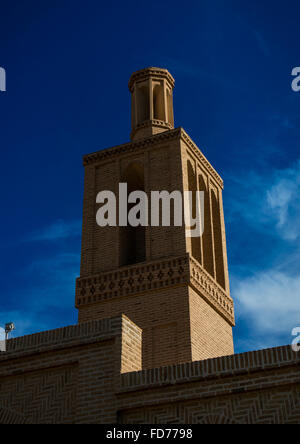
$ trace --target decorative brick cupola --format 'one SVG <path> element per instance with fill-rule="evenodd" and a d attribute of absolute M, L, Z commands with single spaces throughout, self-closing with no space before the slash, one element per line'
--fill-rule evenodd
<path fill-rule="evenodd" d="M 131 138 L 133 141 L 166 131 L 174 128 L 173 101 L 173 90 L 175 82 L 170 73 L 165 69 L 151 67 L 133 73 L 129 82 L 129 87 L 132 97 L 132 129 Z"/>

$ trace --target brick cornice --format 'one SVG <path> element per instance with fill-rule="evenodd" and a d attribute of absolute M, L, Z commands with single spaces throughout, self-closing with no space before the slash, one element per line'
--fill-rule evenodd
<path fill-rule="evenodd" d="M 233 300 L 225 291 L 209 274 L 198 262 L 191 257 L 190 260 L 190 283 L 193 288 L 202 295 L 207 302 L 214 308 L 229 322 L 231 326 L 235 325 L 234 311 Z"/>
<path fill-rule="evenodd" d="M 7 351 L 0 354 L 0 362 L 29 354 L 71 347 L 99 341 L 111 339 L 122 332 L 122 323 L 128 319 L 125 315 L 87 322 L 52 330 L 46 331 L 11 339 L 7 341 Z"/>
<path fill-rule="evenodd" d="M 154 369 L 150 369 L 124 374 L 120 376 L 120 393 L 125 392 L 145 390 L 151 388 L 181 384 L 211 380 L 214 379 L 223 381 L 227 377 L 234 377 L 240 375 L 247 375 L 253 373 L 269 370 L 271 371 L 279 368 L 300 366 L 300 354 L 293 352 L 291 346 L 284 346 L 274 348 L 266 349 L 228 356 L 221 357 L 205 360 L 167 366 Z M 289 383 L 289 379 L 285 382 Z M 274 382 L 271 381 L 273 386 Z"/>
<path fill-rule="evenodd" d="M 194 154 L 214 178 L 220 187 L 223 188 L 223 181 L 217 172 L 183 128 L 180 127 L 173 130 L 163 132 L 144 139 L 139 140 L 135 142 L 129 142 L 124 144 L 98 151 L 94 153 L 88 154 L 83 157 L 83 162 L 84 166 L 92 165 L 122 154 L 137 153 L 150 146 L 174 140 L 182 140 L 191 150 Z"/>
<path fill-rule="evenodd" d="M 217 282 L 205 271 L 201 265 L 187 254 L 183 256 L 163 259 L 119 268 L 115 270 L 108 271 L 97 274 L 91 276 L 78 278 L 76 282 L 76 307 L 78 308 L 83 306 L 90 305 L 112 299 L 140 294 L 144 292 L 157 290 L 180 285 L 189 285 L 215 309 L 231 326 L 235 325 L 234 317 L 233 300 Z"/>
<path fill-rule="evenodd" d="M 174 129 L 174 126 L 171 124 L 161 120 L 155 119 L 151 120 L 145 121 L 143 123 L 136 126 L 131 132 L 131 139 L 133 140 L 134 137 L 136 133 L 143 129 L 150 128 L 148 127 L 156 128 L 160 128 L 163 130 L 162 132 L 168 131 Z"/>
<path fill-rule="evenodd" d="M 154 67 L 150 67 L 138 71 L 133 73 L 130 78 L 128 85 L 129 91 L 132 93 L 135 82 L 140 82 L 146 80 L 150 77 L 159 79 L 164 78 L 168 81 L 172 89 L 173 87 L 174 89 L 175 81 L 173 77 L 169 72 L 168 70 L 162 68 Z"/>
<path fill-rule="evenodd" d="M 189 265 L 188 254 L 178 257 L 172 257 L 133 265 L 99 273 L 91 276 L 78 278 L 76 282 L 76 307 L 78 308 L 83 306 L 97 303 L 111 299 L 132 295 L 177 285 L 189 284 Z"/>
<path fill-rule="evenodd" d="M 108 148 L 98 151 L 94 153 L 88 154 L 83 157 L 83 162 L 84 166 L 94 164 L 115 156 L 119 156 L 121 154 L 125 154 L 142 151 L 144 148 L 153 145 L 166 141 L 174 140 L 175 139 L 179 139 L 181 132 L 181 128 L 176 128 L 176 129 L 160 133 L 134 142 L 130 142 L 120 145 L 113 147 Z"/>

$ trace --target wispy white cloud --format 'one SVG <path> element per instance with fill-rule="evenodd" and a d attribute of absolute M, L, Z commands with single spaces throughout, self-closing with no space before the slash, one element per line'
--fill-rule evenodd
<path fill-rule="evenodd" d="M 289 342 L 292 328 L 300 325 L 300 248 L 295 242 L 300 236 L 300 196 L 299 192 L 300 178 L 300 160 L 290 168 L 274 171 L 266 178 L 256 178 L 260 184 L 265 184 L 260 193 L 255 192 L 252 198 L 256 203 L 245 216 L 248 222 L 263 230 L 266 236 L 271 235 L 286 243 L 289 248 L 284 253 L 280 248 L 273 266 L 246 276 L 243 272 L 240 276 L 237 270 L 232 277 L 232 294 L 236 302 L 238 321 L 246 324 L 249 335 L 238 339 L 239 346 L 245 349 L 269 347 Z M 259 246 L 255 245 L 258 254 L 267 254 L 259 250 Z"/>
<path fill-rule="evenodd" d="M 59 220 L 27 236 L 25 240 L 30 242 L 49 241 L 54 241 L 59 240 L 63 238 L 76 237 L 81 235 L 81 229 L 82 223 L 80 220 L 70 221 Z"/>
<path fill-rule="evenodd" d="M 300 159 L 291 167 L 286 169 L 278 170 L 273 169 L 262 174 L 252 171 L 245 173 L 241 177 L 237 176 L 228 178 L 231 182 L 232 194 L 228 214 L 229 220 L 236 217 L 237 214 L 246 221 L 250 225 L 254 226 L 257 230 L 275 235 L 283 239 L 292 241 L 297 239 L 300 235 Z M 270 227 L 275 228 L 271 232 Z"/>
<path fill-rule="evenodd" d="M 288 335 L 292 328 L 300 324 L 300 274 L 295 276 L 290 276 L 280 272 L 276 269 L 272 269 L 241 280 L 237 279 L 234 285 L 234 295 L 239 307 L 239 316 L 248 319 L 253 327 L 252 332 L 257 336 L 262 336 L 276 338 Z"/>
<path fill-rule="evenodd" d="M 279 233 L 285 240 L 296 240 L 300 235 L 300 195 L 299 191 L 300 187 L 300 160 L 293 168 L 279 171 L 275 182 L 267 192 L 266 197 L 267 206 L 270 210 L 270 216 L 276 220 L 276 226 Z"/>

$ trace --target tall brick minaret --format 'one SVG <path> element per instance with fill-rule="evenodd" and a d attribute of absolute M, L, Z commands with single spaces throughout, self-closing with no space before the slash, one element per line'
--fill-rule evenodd
<path fill-rule="evenodd" d="M 174 129 L 173 104 L 174 79 L 167 70 L 159 68 L 149 68 L 134 73 L 128 82 L 132 98 L 132 123 L 131 142 L 84 156 L 85 175 L 81 273 L 76 286 L 76 304 L 79 314 L 79 322 L 110 317 L 124 313 L 143 330 L 143 368 L 146 368 L 233 354 L 232 327 L 234 323 L 233 301 L 230 297 L 222 197 L 223 181 L 196 145 L 181 127 Z M 96 223 L 96 213 L 99 207 L 95 198 L 100 191 L 109 190 L 118 195 L 119 182 L 127 182 L 129 191 L 142 190 L 149 195 L 151 191 L 204 191 L 204 233 L 202 237 L 187 238 L 185 226 L 113 227 L 100 228 Z"/>

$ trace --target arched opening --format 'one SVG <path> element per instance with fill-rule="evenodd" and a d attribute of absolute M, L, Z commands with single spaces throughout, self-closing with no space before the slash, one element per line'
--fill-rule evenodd
<path fill-rule="evenodd" d="M 150 119 L 150 115 L 149 96 L 149 89 L 148 85 L 142 85 L 137 87 L 137 123 L 138 125 Z"/>
<path fill-rule="evenodd" d="M 167 100 L 168 118 L 168 123 L 169 123 L 173 126 L 174 126 L 174 122 L 173 105 L 173 95 L 171 90 L 167 89 Z"/>
<path fill-rule="evenodd" d="M 157 86 L 156 84 L 153 90 L 153 105 L 154 119 L 165 121 L 164 102 L 163 86 L 162 84 L 158 84 Z"/>
<path fill-rule="evenodd" d="M 203 252 L 203 265 L 207 272 L 212 276 L 214 276 L 214 266 L 213 247 L 212 236 L 211 215 L 211 211 L 209 193 L 203 176 L 201 174 L 199 177 L 199 190 L 204 192 L 204 230 L 202 238 Z"/>
<path fill-rule="evenodd" d="M 145 238 L 146 231 L 144 226 L 133 227 L 128 225 L 124 227 L 120 227 L 120 266 L 129 265 L 145 261 L 146 257 L 146 236 Z M 126 169 L 122 177 L 122 182 L 127 183 L 128 189 L 128 195 L 134 191 L 145 191 L 144 180 L 144 172 L 142 164 L 133 161 Z M 133 207 L 137 204 L 128 204 L 128 214 L 132 207 Z"/>
<path fill-rule="evenodd" d="M 213 225 L 214 245 L 215 255 L 216 277 L 217 282 L 225 289 L 225 277 L 224 266 L 223 247 L 222 238 L 221 219 L 220 208 L 218 200 L 216 195 L 214 191 L 211 191 L 212 207 Z"/>
<path fill-rule="evenodd" d="M 196 209 L 197 211 L 196 202 L 196 191 L 198 190 L 197 185 L 197 179 L 192 165 L 190 161 L 188 161 L 188 187 L 189 187 L 188 191 L 192 191 L 192 216 L 194 220 L 196 217 Z M 191 253 L 194 258 L 201 264 L 201 238 L 199 237 L 191 237 Z"/>

